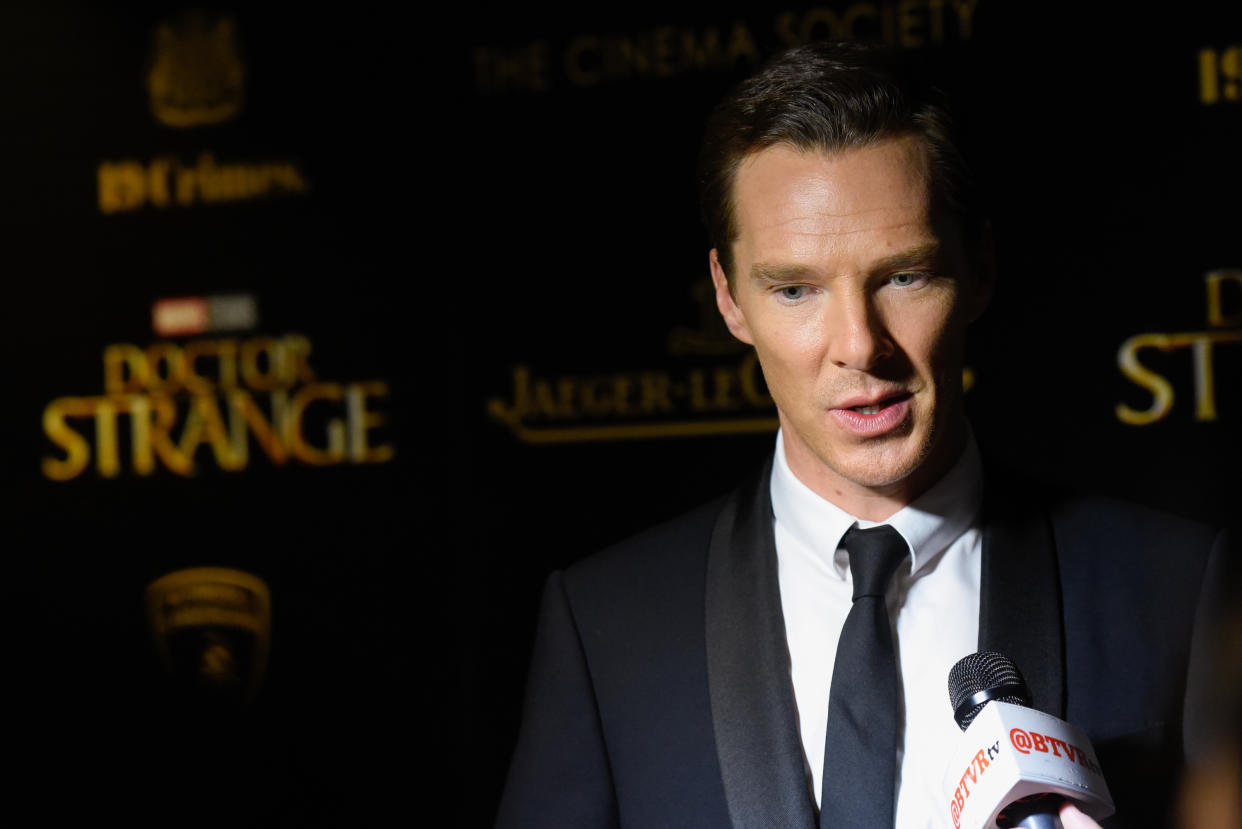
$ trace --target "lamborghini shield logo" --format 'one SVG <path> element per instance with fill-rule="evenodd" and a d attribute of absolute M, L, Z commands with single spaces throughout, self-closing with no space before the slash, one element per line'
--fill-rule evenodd
<path fill-rule="evenodd" d="M 146 610 L 156 650 L 166 669 L 181 688 L 193 694 L 217 700 L 242 703 L 253 699 L 261 684 L 268 657 L 271 618 L 270 593 L 265 581 L 250 573 L 226 568 L 193 568 L 173 572 L 158 578 L 146 588 Z"/>

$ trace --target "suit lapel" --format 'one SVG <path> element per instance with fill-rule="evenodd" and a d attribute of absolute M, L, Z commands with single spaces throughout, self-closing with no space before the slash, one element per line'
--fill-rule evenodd
<path fill-rule="evenodd" d="M 1063 719 L 1065 700 L 1063 615 L 1058 562 L 1049 519 L 1044 509 L 1030 493 L 1007 482 L 1004 475 L 986 475 L 983 511 L 984 532 L 981 583 L 979 649 L 995 651 L 1009 657 L 1021 671 L 1032 694 L 1033 707 Z"/>
<path fill-rule="evenodd" d="M 818 821 L 800 745 L 780 599 L 769 490 L 770 464 L 727 500 L 717 519 L 711 539 L 706 574 L 706 637 L 709 692 L 716 742 L 728 808 L 734 826 L 814 829 Z M 1026 678 L 1035 708 L 1063 719 L 1065 712 L 1064 640 L 1062 603 L 1057 555 L 1047 513 L 1030 494 L 989 471 L 983 508 L 984 529 L 978 649 L 997 651 L 1011 658 Z"/>
<path fill-rule="evenodd" d="M 777 564 L 769 490 L 770 461 L 761 474 L 730 496 L 717 519 L 709 549 L 706 586 L 706 636 L 709 690 L 716 743 L 729 813 L 735 828 L 776 827 L 792 829 L 814 829 L 817 821 L 800 745 L 777 575 Z"/>

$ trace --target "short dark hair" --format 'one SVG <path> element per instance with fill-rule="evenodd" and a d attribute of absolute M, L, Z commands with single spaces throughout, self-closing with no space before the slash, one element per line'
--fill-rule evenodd
<path fill-rule="evenodd" d="M 953 126 L 943 95 L 886 49 L 851 42 L 818 42 L 790 49 L 776 56 L 754 75 L 744 81 L 717 106 L 708 121 L 698 164 L 700 206 L 710 242 L 728 279 L 733 282 L 732 242 L 739 236 L 732 193 L 738 167 L 748 155 L 782 143 L 803 151 L 833 152 L 872 145 L 883 139 L 905 135 L 919 136 L 925 141 L 930 161 L 933 198 L 957 218 L 967 247 L 977 244 L 982 219 L 971 177 L 954 137 Z"/>

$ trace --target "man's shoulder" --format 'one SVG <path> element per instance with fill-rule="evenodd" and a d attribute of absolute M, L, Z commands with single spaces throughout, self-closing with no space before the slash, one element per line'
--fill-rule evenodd
<path fill-rule="evenodd" d="M 1159 508 L 1104 495 L 1063 495 L 1048 504 L 1054 527 L 1066 541 L 1082 539 L 1115 548 L 1123 541 L 1140 548 L 1165 545 L 1175 541 L 1179 547 L 1198 547 L 1208 545 L 1218 532 L 1218 528 Z"/>
<path fill-rule="evenodd" d="M 616 593 L 630 588 L 645 591 L 705 572 L 707 553 L 715 523 L 728 497 L 723 496 L 705 503 L 681 515 L 653 526 L 578 561 L 565 570 L 565 582 L 571 592 Z"/>
<path fill-rule="evenodd" d="M 711 501 L 681 516 L 662 523 L 585 558 L 564 569 L 559 579 L 565 602 L 599 687 L 618 688 L 633 687 L 633 676 L 660 677 L 683 675 L 686 665 L 699 665 L 703 657 L 707 562 L 713 529 L 724 502 L 724 498 Z"/>
<path fill-rule="evenodd" d="M 1090 551 L 1135 564 L 1151 564 L 1178 559 L 1185 562 L 1184 556 L 1198 552 L 1205 556 L 1220 532 L 1220 528 L 1159 508 L 1106 495 L 1061 493 L 1048 502 L 1048 511 L 1058 549 Z"/>
<path fill-rule="evenodd" d="M 1005 514 L 1022 516 L 1016 526 L 1025 532 L 1027 520 L 1038 515 L 1045 521 L 1056 564 L 1068 623 L 1078 630 L 1111 629 L 1119 620 L 1132 619 L 1136 608 L 1143 608 L 1151 619 L 1179 620 L 1174 627 L 1188 631 L 1191 615 L 1217 562 L 1228 557 L 1228 542 L 1219 528 L 1160 508 L 1070 486 L 1039 481 L 1019 475 L 997 475 L 991 469 L 985 476 L 985 514 L 1000 515 L 998 523 L 1005 523 Z M 1043 532 L 1032 526 L 1030 532 Z"/>
<path fill-rule="evenodd" d="M 732 490 L 671 519 L 659 523 L 576 562 L 565 570 L 566 585 L 581 587 L 594 586 L 609 591 L 621 585 L 632 584 L 639 587 L 652 587 L 677 579 L 692 579 L 701 590 L 705 576 L 708 550 L 721 513 L 732 504 L 737 511 L 752 509 L 769 486 L 771 471 L 771 457 L 740 478 Z"/>
<path fill-rule="evenodd" d="M 1176 544 L 1178 549 L 1208 549 L 1220 528 L 1153 506 L 1139 503 L 1110 495 L 1076 489 L 1065 485 L 1041 481 L 1004 468 L 989 468 L 986 479 L 988 488 L 995 487 L 999 498 L 1042 509 L 1049 519 L 1058 551 L 1072 549 L 1128 557 L 1138 554 L 1161 556 L 1176 552 L 1168 549 L 1170 544 Z"/>

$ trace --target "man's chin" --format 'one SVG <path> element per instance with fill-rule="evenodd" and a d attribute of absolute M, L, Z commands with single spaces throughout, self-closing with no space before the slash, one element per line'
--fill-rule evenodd
<path fill-rule="evenodd" d="M 918 468 L 918 463 L 890 465 L 870 465 L 858 467 L 848 466 L 836 470 L 839 475 L 857 486 L 875 491 L 878 494 L 893 494 L 903 489 L 911 480 Z"/>
<path fill-rule="evenodd" d="M 917 477 L 928 456 L 926 442 L 915 440 L 909 433 L 884 440 L 875 440 L 846 453 L 825 464 L 840 476 L 858 486 L 886 494 L 900 490 Z"/>
<path fill-rule="evenodd" d="M 883 435 L 863 438 L 842 434 L 815 434 L 816 443 L 809 443 L 802 439 L 802 433 L 783 422 L 787 458 L 796 473 L 802 471 L 831 487 L 835 478 L 837 483 L 867 489 L 882 495 L 900 495 L 910 487 L 919 487 L 924 472 L 923 467 L 930 461 L 934 443 L 932 430 L 921 428 L 916 418 L 907 418 L 901 426 Z"/>

